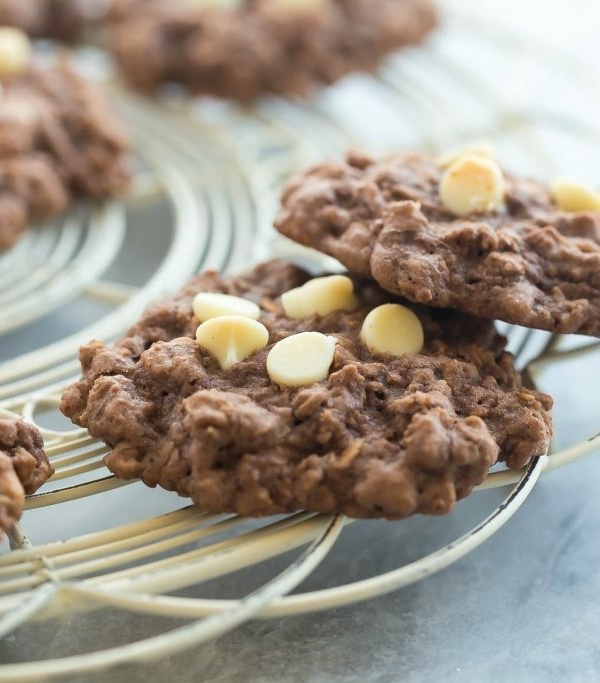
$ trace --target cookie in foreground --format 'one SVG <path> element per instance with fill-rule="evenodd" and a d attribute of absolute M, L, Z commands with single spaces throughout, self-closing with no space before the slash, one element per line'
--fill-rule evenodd
<path fill-rule="evenodd" d="M 48 460 L 44 451 L 42 438 L 38 430 L 32 425 L 17 419 L 1 419 L 0 424 L 0 529 L 6 532 L 20 519 L 25 504 L 25 494 L 33 494 L 55 471 Z"/>
<path fill-rule="evenodd" d="M 0 27 L 0 83 L 2 87 L 0 102 L 0 249 L 7 249 L 16 242 L 29 224 L 57 216 L 76 200 L 100 200 L 121 194 L 126 190 L 130 177 L 130 163 L 125 133 L 109 106 L 107 99 L 97 85 L 87 81 L 70 67 L 67 59 L 44 65 L 36 63 L 25 35 L 17 29 Z"/>
<path fill-rule="evenodd" d="M 373 70 L 387 54 L 399 48 L 420 42 L 437 23 L 432 0 L 214 0 L 207 2 L 188 0 L 116 0 L 107 23 L 113 51 L 122 70 L 130 83 L 142 90 L 151 91 L 166 83 L 177 83 L 196 93 L 248 101 L 264 93 L 306 96 L 317 86 L 333 83 L 350 72 Z"/>
<path fill-rule="evenodd" d="M 377 160 L 362 154 L 350 154 L 345 162 L 322 164 L 296 176 L 284 191 L 276 228 L 284 235 L 337 258 L 352 272 L 374 278 L 384 289 L 425 305 L 458 309 L 478 316 L 555 332 L 600 336 L 600 194 L 564 181 L 551 186 L 506 174 L 495 161 L 489 148 L 484 146 L 443 158 L 417 153 L 404 153 Z"/>
<path fill-rule="evenodd" d="M 105 463 L 115 474 L 179 492 L 206 510 L 261 516 L 302 509 L 360 517 L 399 519 L 415 513 L 444 514 L 484 479 L 490 466 L 500 459 L 515 468 L 546 452 L 551 431 L 549 396 L 522 388 L 520 378 L 491 323 L 452 311 L 410 305 L 369 282 L 338 275 L 311 279 L 307 272 L 281 261 L 270 261 L 240 276 L 224 277 L 213 271 L 197 276 L 174 297 L 151 305 L 125 337 L 109 347 L 95 341 L 80 349 L 83 377 L 63 393 L 61 411 L 113 448 Z"/>

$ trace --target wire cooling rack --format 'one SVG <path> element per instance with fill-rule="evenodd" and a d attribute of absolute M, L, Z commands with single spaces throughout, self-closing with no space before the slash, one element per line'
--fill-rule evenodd
<path fill-rule="evenodd" d="M 91 524 L 89 534 L 66 534 L 40 544 L 31 544 L 26 533 L 36 511 L 55 512 L 53 519 L 67 520 L 76 504 L 91 518 L 117 495 L 139 501 L 139 485 L 116 479 L 102 466 L 107 447 L 57 417 L 60 390 L 78 374 L 76 347 L 92 338 L 112 339 L 121 333 L 153 298 L 178 288 L 191 274 L 210 266 L 231 272 L 269 255 L 287 256 L 316 268 L 332 263 L 280 238 L 270 228 L 281 182 L 299 167 L 339 154 L 358 141 L 378 152 L 400 147 L 437 150 L 482 136 L 494 139 L 506 161 L 523 171 L 544 175 L 579 167 L 582 156 L 599 154 L 600 136 L 580 105 L 573 112 L 541 105 L 536 88 L 547 79 L 568 85 L 572 103 L 588 102 L 593 95 L 585 69 L 536 47 L 451 17 L 430 45 L 390 60 L 377 77 L 357 77 L 340 84 L 309 105 L 267 98 L 249 112 L 210 100 L 192 104 L 173 101 L 161 108 L 117 89 L 115 99 L 134 136 L 138 167 L 134 189 L 127 201 L 92 213 L 81 207 L 55 225 L 31 231 L 16 248 L 0 257 L 0 370 L 0 416 L 21 415 L 39 425 L 57 474 L 37 493 L 29 497 L 24 518 L 9 534 L 10 546 L 0 558 L 0 637 L 23 632 L 34 622 L 84 613 L 90 628 L 102 629 L 96 610 L 106 608 L 186 620 L 184 625 L 133 642 L 82 653 L 74 646 L 72 655 L 0 665 L 0 680 L 38 680 L 164 656 L 211 639 L 251 618 L 290 615 L 352 603 L 389 592 L 431 575 L 467 554 L 499 530 L 525 501 L 542 472 L 580 458 L 600 446 L 600 434 L 530 464 L 523 472 L 494 471 L 480 488 L 508 487 L 505 499 L 465 533 L 420 559 L 360 581 L 345 584 L 343 575 L 333 587 L 289 595 L 331 551 L 349 520 L 304 512 L 251 522 L 232 515 L 211 515 L 169 497 L 165 515 L 134 511 L 120 523 Z M 527 382 L 535 387 L 548 365 L 600 350 L 597 343 L 503 326 Z M 199 586 L 281 556 L 286 558 L 282 571 L 244 597 L 195 597 Z M 496 70 L 494 83 L 512 82 L 509 94 L 490 85 L 490 65 Z"/>

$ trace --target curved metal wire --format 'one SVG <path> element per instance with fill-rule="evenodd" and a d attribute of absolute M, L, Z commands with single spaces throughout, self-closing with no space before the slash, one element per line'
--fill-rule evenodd
<path fill-rule="evenodd" d="M 2 313 L 0 324 L 0 334 L 9 332 L 47 314 L 73 298 L 90 284 L 100 278 L 121 250 L 125 232 L 125 218 L 122 206 L 111 204 L 86 216 L 76 217 L 72 215 L 57 224 L 55 228 L 41 227 L 44 238 L 55 236 L 55 241 L 43 240 L 45 248 L 19 249 L 19 258 L 3 269 L 0 263 L 0 306 Z M 40 239 L 33 247 L 39 247 Z"/>
<path fill-rule="evenodd" d="M 123 662 L 146 662 L 168 655 L 177 650 L 199 644 L 222 634 L 258 614 L 273 600 L 290 591 L 312 572 L 330 551 L 342 528 L 344 521 L 340 518 L 325 518 L 325 528 L 298 559 L 289 565 L 275 578 L 244 598 L 235 602 L 226 610 L 191 624 L 145 640 L 81 655 L 32 663 L 0 665 L 0 679 L 18 681 L 39 680 L 40 672 L 47 678 L 67 675 L 73 673 L 102 670 Z M 104 602 L 102 593 L 78 586 L 67 584 L 49 585 L 31 597 L 22 609 L 22 613 L 9 614 L 11 629 L 61 596 L 78 597 L 87 601 Z M 4 629 L 0 621 L 0 636 Z"/>

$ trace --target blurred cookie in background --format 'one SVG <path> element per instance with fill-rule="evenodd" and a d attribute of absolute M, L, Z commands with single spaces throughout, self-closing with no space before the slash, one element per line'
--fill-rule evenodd
<path fill-rule="evenodd" d="M 351 72 L 374 70 L 385 56 L 397 49 L 420 42 L 436 26 L 436 13 L 431 0 L 115 0 L 108 13 L 108 42 L 127 80 L 134 86 L 145 91 L 155 91 L 165 83 L 177 83 L 194 93 L 249 101 L 264 93 L 307 96 L 318 86 L 331 84 Z"/>
<path fill-rule="evenodd" d="M 97 84 L 89 82 L 74 69 L 66 53 L 53 60 L 36 60 L 27 36 L 18 28 L 0 26 L 0 250 L 9 248 L 16 242 L 29 224 L 54 217 L 66 209 L 72 202 L 80 199 L 100 200 L 120 194 L 127 188 L 130 176 L 128 149 L 125 133 L 112 111 L 104 94 Z"/>
<path fill-rule="evenodd" d="M 21 29 L 33 38 L 49 38 L 66 42 L 72 42 L 78 39 L 81 35 L 94 3 L 85 3 L 80 0 L 0 0 L 0 25 L 14 26 Z"/>

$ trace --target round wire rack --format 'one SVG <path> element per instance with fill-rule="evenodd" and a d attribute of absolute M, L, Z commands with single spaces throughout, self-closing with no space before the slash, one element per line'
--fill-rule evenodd
<path fill-rule="evenodd" d="M 78 375 L 77 347 L 92 338 L 112 339 L 122 333 L 151 299 L 179 288 L 194 272 L 211 267 L 232 272 L 251 262 L 277 254 L 316 268 L 333 265 L 330 260 L 287 242 L 270 228 L 282 181 L 301 166 L 341 154 L 358 141 L 377 152 L 401 147 L 439 150 L 481 137 L 493 138 L 507 164 L 543 176 L 578 167 L 581 156 L 598 154 L 600 135 L 583 113 L 595 107 L 562 110 L 556 101 L 542 109 L 536 88 L 549 79 L 569 85 L 572 103 L 588 102 L 594 94 L 585 68 L 530 44 L 448 15 L 441 31 L 427 47 L 411 50 L 391 59 L 377 76 L 354 76 L 308 104 L 266 98 L 250 111 L 214 101 L 151 103 L 116 88 L 115 100 L 134 138 L 138 173 L 128 200 L 93 211 L 80 207 L 54 225 L 31 230 L 16 248 L 0 257 L 0 383 L 0 416 L 20 415 L 40 426 L 56 474 L 40 491 L 28 498 L 24 519 L 8 533 L 9 546 L 0 557 L 0 638 L 39 622 L 82 613 L 92 620 L 97 609 L 106 608 L 185 620 L 184 624 L 144 638 L 83 653 L 0 665 L 0 680 L 38 680 L 164 656 L 213 638 L 251 618 L 268 618 L 331 608 L 381 595 L 425 578 L 466 555 L 504 526 L 526 499 L 542 472 L 562 466 L 598 448 L 600 435 L 531 462 L 524 471 L 494 470 L 479 489 L 506 487 L 506 496 L 468 530 L 441 547 L 397 568 L 348 584 L 341 575 L 335 586 L 289 595 L 331 551 L 350 520 L 304 512 L 262 520 L 208 514 L 159 491 L 149 492 L 112 476 L 102 464 L 108 447 L 64 422 L 57 409 L 61 389 Z M 547 366 L 600 350 L 597 342 L 502 326 L 528 385 L 536 386 Z M 197 597 L 202 585 L 284 555 L 283 569 L 244 597 Z M 123 520 L 104 523 L 96 512 L 119 497 L 125 502 Z M 69 533 L 74 504 L 89 533 Z M 495 70 L 497 87 L 488 79 L 490 64 Z M 48 540 L 47 524 L 57 535 Z M 33 544 L 30 534 L 45 540 Z M 511 82 L 508 93 L 500 84 Z"/>

